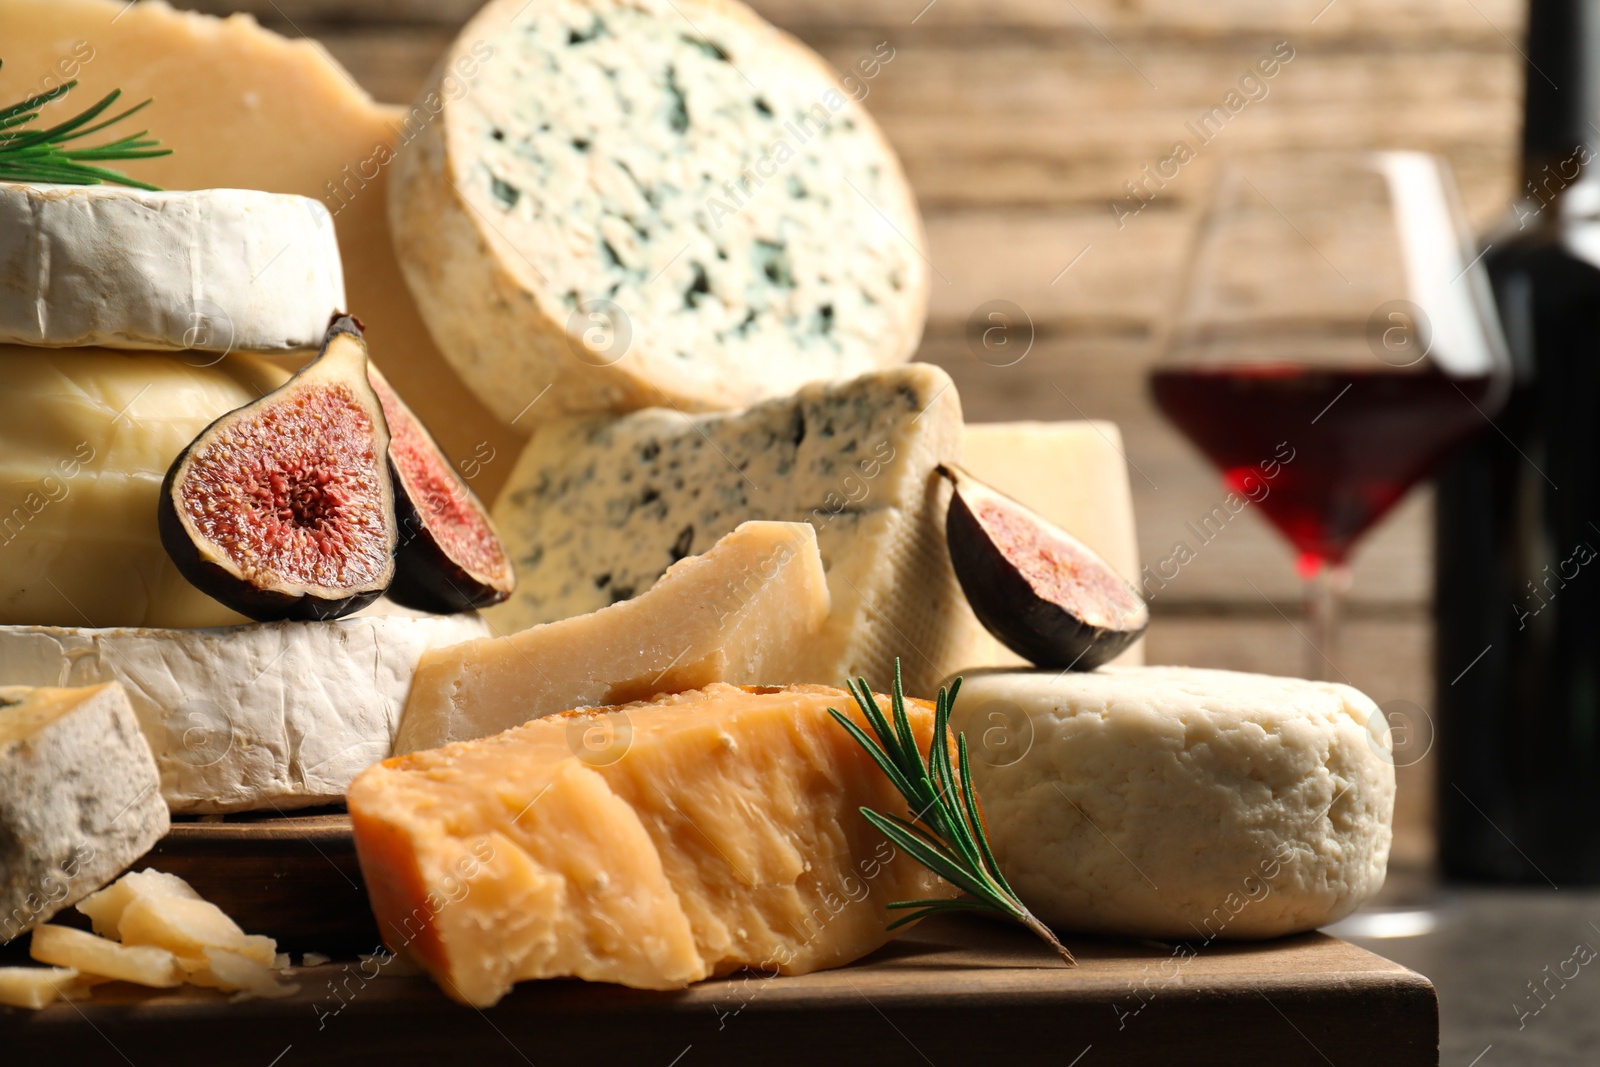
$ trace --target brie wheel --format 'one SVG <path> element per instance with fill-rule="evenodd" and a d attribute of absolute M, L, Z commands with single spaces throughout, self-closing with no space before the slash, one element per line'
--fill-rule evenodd
<path fill-rule="evenodd" d="M 0 182 L 0 342 L 45 347 L 91 346 L 178 351 L 268 351 L 317 347 L 332 313 L 345 307 L 343 272 L 331 215 L 320 202 L 304 197 L 237 189 L 153 192 L 118 186 L 38 186 Z"/>
<path fill-rule="evenodd" d="M 357 772 L 390 755 L 416 667 L 425 650 L 485 636 L 488 628 L 477 615 L 417 616 L 395 614 L 328 621 L 263 623 L 201 630 L 0 626 L 0 678 L 28 685 L 79 686 L 121 681 L 159 769 L 161 793 L 175 814 L 285 809 L 336 802 Z"/>

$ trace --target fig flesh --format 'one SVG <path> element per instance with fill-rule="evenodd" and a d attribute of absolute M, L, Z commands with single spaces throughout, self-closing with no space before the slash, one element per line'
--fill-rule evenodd
<path fill-rule="evenodd" d="M 995 637 L 1018 655 L 1041 668 L 1090 670 L 1111 660 L 1133 643 L 1148 628 L 1149 610 L 1134 588 L 1086 545 L 1019 502 L 990 487 L 955 465 L 945 464 L 938 471 L 954 485 L 945 527 L 953 567 L 976 617 Z"/>
<path fill-rule="evenodd" d="M 382 596 L 394 577 L 397 536 L 395 497 L 387 460 L 389 434 L 379 399 L 368 381 L 366 348 L 358 320 L 341 315 L 331 322 L 318 357 L 277 390 L 212 422 L 173 462 L 163 482 L 158 519 L 163 544 L 180 572 L 201 590 L 229 607 L 256 620 L 333 619 L 354 612 Z"/>
<path fill-rule="evenodd" d="M 515 581 L 514 570 L 486 509 L 451 465 L 430 434 L 374 366 L 369 366 L 370 382 L 381 403 L 390 432 L 389 461 L 395 492 L 399 534 L 395 578 L 387 593 L 389 599 L 404 606 L 436 613 L 453 613 L 498 603 L 510 597 Z"/>

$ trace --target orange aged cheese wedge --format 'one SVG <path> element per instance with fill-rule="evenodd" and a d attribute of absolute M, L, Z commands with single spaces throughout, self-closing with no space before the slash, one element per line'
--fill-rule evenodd
<path fill-rule="evenodd" d="M 492 737 L 390 759 L 360 774 L 347 792 L 360 861 L 385 941 L 430 972 L 449 995 L 470 1005 L 491 1006 L 521 979 L 569 976 L 663 990 L 746 967 L 794 975 L 850 962 L 886 943 L 891 900 L 954 896 L 954 890 L 889 844 L 857 811 L 862 806 L 906 816 L 906 804 L 878 768 L 826 711 L 830 706 L 862 719 L 848 693 L 827 686 L 740 688 L 718 684 L 649 702 L 540 719 Z M 930 743 L 934 706 L 910 699 L 907 711 L 921 746 Z"/>

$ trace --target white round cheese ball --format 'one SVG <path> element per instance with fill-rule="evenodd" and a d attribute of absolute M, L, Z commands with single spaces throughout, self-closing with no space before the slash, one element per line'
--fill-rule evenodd
<path fill-rule="evenodd" d="M 1383 884 L 1390 845 L 1395 779 L 1386 723 L 1372 700 L 1350 686 L 1217 670 L 1170 667 L 1111 667 L 1087 673 L 993 669 L 966 674 L 951 722 L 968 737 L 975 783 L 1001 870 L 1032 912 L 1057 929 L 1188 941 L 1272 937 L 1316 928 L 1350 914 Z"/>
<path fill-rule="evenodd" d="M 161 543 L 157 525 L 158 490 L 173 459 L 213 420 L 279 386 L 288 373 L 261 358 L 239 354 L 126 352 L 99 348 L 43 349 L 0 344 L 0 625 L 198 627 L 247 621 L 194 587 L 175 569 Z"/>

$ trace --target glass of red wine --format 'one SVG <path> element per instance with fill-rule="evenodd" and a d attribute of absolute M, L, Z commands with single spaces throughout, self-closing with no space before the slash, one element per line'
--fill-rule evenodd
<path fill-rule="evenodd" d="M 1448 169 L 1440 159 L 1413 151 L 1309 154 L 1225 168 L 1202 226 L 1166 355 L 1151 375 L 1153 398 L 1167 417 L 1221 470 L 1226 490 L 1257 506 L 1298 552 L 1297 569 L 1307 585 L 1309 677 L 1336 677 L 1337 606 L 1350 581 L 1349 560 L 1356 542 L 1418 482 L 1430 476 L 1452 449 L 1486 427 L 1509 391 L 1511 368 L 1486 276 L 1476 257 Z"/>

